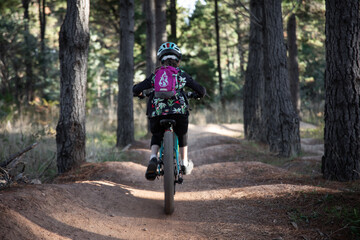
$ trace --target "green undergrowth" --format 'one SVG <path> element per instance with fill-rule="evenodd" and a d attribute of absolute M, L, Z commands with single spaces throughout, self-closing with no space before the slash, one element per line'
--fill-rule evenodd
<path fill-rule="evenodd" d="M 22 114 L 15 113 L 8 118 L 4 118 L 0 125 L 0 162 L 4 161 L 11 155 L 22 150 L 33 143 L 38 142 L 38 146 L 23 155 L 22 161 L 26 163 L 26 175 L 30 178 L 35 178 L 43 181 L 47 181 L 56 175 L 57 170 L 56 161 L 56 142 L 55 138 L 58 119 L 58 107 L 55 102 L 50 104 L 45 101 L 32 103 L 28 110 L 23 110 Z M 120 161 L 133 161 L 133 156 L 126 154 L 120 149 L 115 147 L 116 143 L 117 118 L 115 109 L 109 111 L 106 109 L 93 109 L 87 111 L 86 135 L 86 161 L 91 162 Z M 242 104 L 234 101 L 226 103 L 225 107 L 219 103 L 215 103 L 208 107 L 201 105 L 193 106 L 190 116 L 190 122 L 197 125 L 229 123 L 238 123 L 242 122 Z M 244 142 L 245 146 L 244 150 L 236 156 L 237 160 L 244 158 L 249 159 L 257 159 L 262 162 L 278 166 L 282 166 L 293 159 L 287 158 L 279 158 L 269 153 L 266 146 L 252 142 Z M 147 139 L 150 137 L 147 130 L 147 118 L 145 114 L 146 102 L 135 99 L 134 106 L 134 114 L 135 136 L 135 140 Z M 320 139 L 322 135 L 322 127 L 301 130 L 302 137 L 312 137 Z"/>
<path fill-rule="evenodd" d="M 305 191 L 293 192 L 283 199 L 289 225 L 291 229 L 295 229 L 300 232 L 306 229 L 315 229 L 311 237 L 304 235 L 304 239 L 339 239 L 360 240 L 360 209 L 359 205 L 360 193 L 360 186 L 359 181 L 344 183 L 323 180 L 320 171 L 320 164 L 315 161 L 310 161 L 310 165 L 300 158 L 306 154 L 291 158 L 281 158 L 269 152 L 268 145 L 252 141 L 242 140 L 237 153 L 236 161 L 255 161 L 264 163 L 289 170 L 294 177 L 288 178 L 284 177 L 281 181 L 290 181 L 289 183 L 298 185 L 319 187 L 321 189 L 310 192 Z M 321 145 L 323 132 L 322 127 L 302 131 L 303 136 L 316 139 Z M 315 170 L 316 174 L 311 174 Z M 325 192 L 328 188 L 328 193 Z"/>
<path fill-rule="evenodd" d="M 316 139 L 322 141 L 324 137 L 324 126 L 322 125 L 318 125 L 320 126 L 316 126 L 313 128 L 304 129 L 300 129 L 300 137 L 303 138 L 311 138 Z"/>
<path fill-rule="evenodd" d="M 14 154 L 22 152 L 28 147 L 34 144 L 38 144 L 34 148 L 24 153 L 18 158 L 13 160 L 9 165 L 11 168 L 9 172 L 16 178 L 16 177 L 24 181 L 30 181 L 34 179 L 38 179 L 44 182 L 51 180 L 57 173 L 56 164 L 56 155 L 55 132 L 53 128 L 47 125 L 44 126 L 32 123 L 34 124 L 29 124 L 29 128 L 23 128 L 19 130 L 12 129 L 14 126 L 7 124 L 7 126 L 0 128 L 0 162 L 2 163 L 12 158 Z M 22 173 L 22 176 L 18 175 Z"/>
<path fill-rule="evenodd" d="M 315 191 L 310 193 L 300 192 L 294 193 L 293 198 L 294 198 L 293 203 L 294 207 L 287 209 L 287 214 L 292 225 L 299 227 L 299 229 L 304 228 L 306 229 L 311 228 L 315 228 L 315 226 L 322 226 L 319 228 L 317 227 L 318 234 L 328 237 L 325 239 L 349 239 L 360 240 L 360 208 L 358 205 L 359 192 L 344 192 L 329 194 L 331 193 L 320 193 Z"/>
<path fill-rule="evenodd" d="M 342 223 L 343 230 L 344 229 L 349 229 L 353 237 L 357 238 L 355 239 L 360 239 L 360 207 L 356 207 L 342 206 L 337 205 L 335 206 L 331 206 L 327 211 L 327 212 L 331 218 L 332 216 L 335 220 L 343 222 Z"/>
<path fill-rule="evenodd" d="M 261 162 L 275 166 L 280 167 L 284 166 L 286 163 L 290 162 L 296 158 L 294 157 L 280 157 L 275 154 L 270 152 L 267 144 L 259 143 L 254 141 L 250 141 L 244 140 L 243 142 L 242 140 L 242 145 L 241 149 L 238 150 L 238 155 L 241 156 L 240 159 L 256 161 Z M 302 152 L 301 155 L 299 156 L 302 156 Z"/>
<path fill-rule="evenodd" d="M 290 228 L 300 231 L 307 229 L 314 229 L 313 237 L 307 238 L 309 236 L 304 235 L 304 239 L 339 239 L 360 240 L 360 209 L 359 205 L 360 193 L 360 181 L 345 183 L 327 181 L 321 178 L 319 168 L 314 176 L 310 174 L 314 169 L 314 165 L 307 166 L 305 162 L 301 161 L 301 157 L 287 158 L 281 158 L 274 155 L 269 152 L 267 145 L 250 141 L 242 140 L 238 152 L 237 161 L 253 161 L 262 162 L 274 166 L 287 169 L 291 172 L 291 178 L 283 177 L 281 181 L 290 181 L 289 183 L 298 185 L 319 187 L 324 190 L 313 190 L 312 192 L 302 191 L 289 193 L 283 200 Z M 294 163 L 297 168 L 288 168 L 288 166 L 293 166 Z M 327 194 L 325 189 L 330 189 Z M 259 168 L 259 174 L 263 174 Z M 320 238 L 311 238 L 316 236 Z M 332 192 L 331 190 L 339 190 Z"/>

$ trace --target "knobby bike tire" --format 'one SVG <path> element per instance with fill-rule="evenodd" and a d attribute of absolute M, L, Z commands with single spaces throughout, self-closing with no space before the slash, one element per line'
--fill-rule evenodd
<path fill-rule="evenodd" d="M 164 167 L 163 165 L 164 171 L 164 181 L 165 203 L 165 213 L 168 214 L 172 214 L 174 210 L 174 190 L 175 192 L 174 185 L 175 180 L 174 173 L 175 169 L 174 168 L 174 152 L 173 154 L 174 146 L 174 133 L 172 132 L 165 132 L 164 137 L 164 157 L 163 161 Z"/>

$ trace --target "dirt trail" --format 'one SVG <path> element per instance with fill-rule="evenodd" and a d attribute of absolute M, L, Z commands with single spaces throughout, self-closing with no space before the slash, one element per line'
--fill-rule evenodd
<path fill-rule="evenodd" d="M 80 169 L 60 178 L 56 184 L 29 185 L 11 188 L 0 192 L 0 239 L 102 239 L 106 240 L 121 239 L 277 239 L 323 239 L 332 227 L 318 225 L 304 226 L 294 223 L 289 217 L 289 209 L 298 203 L 299 193 L 335 194 L 342 192 L 336 188 L 319 185 L 319 178 L 313 177 L 305 183 L 304 178 L 288 170 L 255 161 L 256 156 L 249 153 L 246 144 L 239 137 L 242 133 L 242 126 L 240 124 L 224 125 L 190 126 L 190 157 L 196 165 L 191 175 L 185 176 L 183 185 L 177 185 L 177 192 L 175 196 L 175 213 L 169 217 L 163 213 L 163 184 L 161 180 L 150 182 L 143 177 L 149 154 L 147 140 L 128 150 L 134 156 L 134 162 L 110 162 L 95 164 L 85 164 Z"/>

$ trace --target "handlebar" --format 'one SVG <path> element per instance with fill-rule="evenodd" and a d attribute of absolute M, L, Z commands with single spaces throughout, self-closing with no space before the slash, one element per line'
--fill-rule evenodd
<path fill-rule="evenodd" d="M 193 92 L 185 92 L 185 94 L 188 98 L 199 99 L 200 99 L 200 97 L 197 93 Z"/>
<path fill-rule="evenodd" d="M 150 97 L 150 95 L 155 91 L 153 90 L 145 90 L 141 92 L 140 95 L 133 95 L 134 97 L 138 97 L 140 99 L 144 99 L 146 97 Z M 200 97 L 197 93 L 193 92 L 184 92 L 186 97 L 189 98 L 196 99 L 200 99 Z"/>

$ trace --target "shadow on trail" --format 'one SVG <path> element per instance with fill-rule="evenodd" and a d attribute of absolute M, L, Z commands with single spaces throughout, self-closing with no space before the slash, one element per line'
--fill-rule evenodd
<path fill-rule="evenodd" d="M 35 216 L 32 213 L 28 214 L 27 213 L 17 212 L 16 214 L 12 213 L 10 216 L 6 216 L 8 220 L 14 217 L 14 215 L 18 215 L 22 216 L 28 220 L 32 226 L 30 227 L 25 224 L 19 224 L 19 222 L 14 222 L 12 228 L 7 231 L 6 235 L 2 235 L 2 239 L 6 240 L 15 239 L 13 240 L 22 239 L 45 239 L 41 237 L 33 232 L 34 225 L 38 228 L 45 230 L 48 234 L 43 235 L 53 235 L 49 239 L 53 238 L 57 238 L 61 237 L 73 239 L 88 239 L 111 240 L 115 240 L 119 238 L 117 238 L 96 233 L 72 226 L 70 224 L 66 224 L 46 214 L 38 213 L 41 217 L 41 219 L 33 217 Z M 4 232 L 0 228 L 0 232 Z"/>
<path fill-rule="evenodd" d="M 79 192 L 70 192 L 61 186 L 51 185 L 40 186 L 35 186 L 20 188 L 15 188 L 10 191 L 3 191 L 3 195 L 0 202 L 0 208 L 3 208 L 2 217 L 5 219 L 0 226 L 0 231 L 1 239 L 13 240 L 22 239 L 58 239 L 62 237 L 66 239 L 88 239 L 111 240 L 119 239 L 106 233 L 102 234 L 94 232 L 91 226 L 96 226 L 100 222 L 90 219 L 86 216 L 86 212 L 91 210 L 91 205 L 87 206 L 83 204 L 85 199 L 79 198 Z M 91 227 L 87 228 L 77 227 L 78 223 L 86 222 Z M 11 228 L 6 230 L 9 224 L 6 224 L 9 219 Z M 10 201 L 13 201 L 11 206 L 7 206 Z M 125 194 L 126 190 L 121 190 Z M 93 189 L 86 189 L 90 191 Z"/>
<path fill-rule="evenodd" d="M 323 181 L 320 176 L 316 178 L 299 175 L 278 167 L 259 162 L 247 162 L 243 161 L 237 162 L 222 162 L 199 165 L 194 161 L 195 166 L 192 174 L 184 176 L 184 183 L 181 185 L 176 185 L 179 192 L 186 191 L 190 192 L 195 191 L 202 191 L 218 189 L 240 188 L 252 186 L 282 184 L 303 185 L 305 179 L 307 185 L 318 186 L 319 182 Z M 135 189 L 159 192 L 163 192 L 163 178 L 156 179 L 155 181 L 146 181 L 145 174 L 146 167 L 139 164 L 128 162 L 106 162 L 99 164 L 88 164 L 81 168 L 79 172 L 79 178 L 65 179 L 65 182 L 84 181 L 108 181 L 117 184 L 122 184 L 131 187 Z M 89 171 L 93 173 L 88 174 Z"/>

